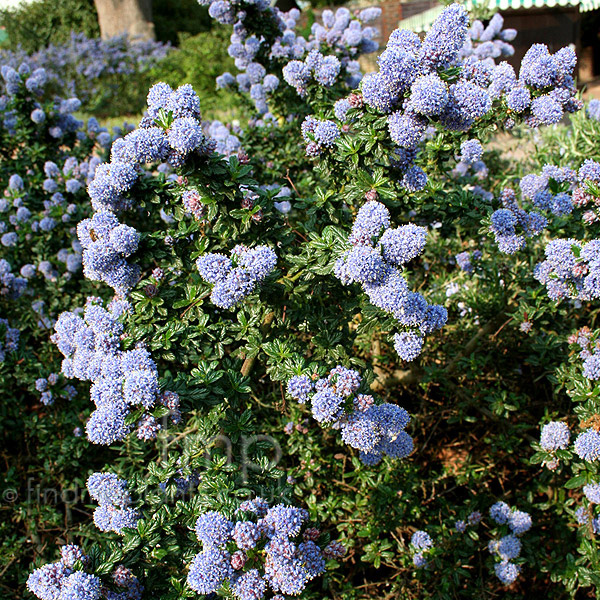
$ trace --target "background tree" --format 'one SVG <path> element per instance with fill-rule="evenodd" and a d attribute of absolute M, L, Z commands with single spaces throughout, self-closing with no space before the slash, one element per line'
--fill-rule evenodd
<path fill-rule="evenodd" d="M 140 37 L 144 39 L 154 39 L 154 25 L 152 21 L 152 5 L 151 0 L 94 0 L 97 12 L 101 35 L 105 39 L 125 33 L 132 37 Z"/>

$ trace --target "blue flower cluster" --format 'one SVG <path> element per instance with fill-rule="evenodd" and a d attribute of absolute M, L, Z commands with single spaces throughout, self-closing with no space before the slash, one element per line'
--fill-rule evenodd
<path fill-rule="evenodd" d="M 340 131 L 337 125 L 332 120 L 321 120 L 308 115 L 303 122 L 301 128 L 303 138 L 306 143 L 306 154 L 312 157 L 319 156 L 323 151 L 332 149 L 340 135 Z"/>
<path fill-rule="evenodd" d="M 278 70 L 280 61 L 291 60 L 283 70 L 282 77 L 304 97 L 306 86 L 312 75 L 318 84 L 329 87 L 337 80 L 344 80 L 350 89 L 357 86 L 361 78 L 361 70 L 357 59 L 359 55 L 377 51 L 378 45 L 373 39 L 377 34 L 377 29 L 363 25 L 379 17 L 380 9 L 364 9 L 355 18 L 346 7 L 338 9 L 335 14 L 327 9 L 322 14 L 323 24 L 314 22 L 308 41 L 296 32 L 300 13 L 296 8 L 285 13 L 276 8 L 260 2 L 243 6 L 236 2 L 208 0 L 203 0 L 203 4 L 209 4 L 209 14 L 219 21 L 234 25 L 228 52 L 241 72 L 235 77 L 227 71 L 217 78 L 217 86 L 221 88 L 236 85 L 240 92 L 249 94 L 258 113 L 267 117 L 271 116 L 267 102 L 269 96 L 279 87 L 280 74 L 269 71 Z M 255 16 L 251 17 L 247 10 L 250 5 Z M 321 54 L 321 50 L 327 51 L 325 55 Z M 265 36 L 265 30 L 270 32 Z"/>
<path fill-rule="evenodd" d="M 600 121 L 600 99 L 594 99 L 596 98 L 590 100 L 586 108 L 586 116 L 591 119 L 595 121 Z"/>
<path fill-rule="evenodd" d="M 517 32 L 515 29 L 503 29 L 504 25 L 504 20 L 500 13 L 495 13 L 486 27 L 480 20 L 475 20 L 469 29 L 467 37 L 459 53 L 459 58 L 464 64 L 469 65 L 472 61 L 468 60 L 473 58 L 479 61 L 486 61 L 488 65 L 493 66 L 493 60 L 503 57 L 511 57 L 514 53 L 514 47 L 509 43 L 515 39 Z"/>
<path fill-rule="evenodd" d="M 125 591 L 117 593 L 108 591 L 99 577 L 85 572 L 90 562 L 89 556 L 85 555 L 79 546 L 71 544 L 60 547 L 61 558 L 58 562 L 47 564 L 33 571 L 29 576 L 27 582 L 27 589 L 41 600 L 98 600 L 103 597 L 109 600 L 141 600 L 144 589 L 131 570 L 122 565 L 117 566 L 113 572 L 112 577 L 114 584 Z"/>
<path fill-rule="evenodd" d="M 235 133 L 240 134 L 242 133 L 240 129 L 233 128 L 234 132 L 228 127 L 216 119 L 210 123 L 207 130 L 207 134 L 215 143 L 215 151 L 227 157 L 237 154 L 239 156 L 243 151 L 240 140 Z"/>
<path fill-rule="evenodd" d="M 85 191 L 85 183 L 90 180 L 96 167 L 102 161 L 97 157 L 92 157 L 86 160 L 80 161 L 74 156 L 68 156 L 64 161 L 62 169 L 53 161 L 46 161 L 44 168 L 45 178 L 41 190 L 37 188 L 37 180 L 28 178 L 24 181 L 16 174 L 11 177 L 3 199 L 0 199 L 0 230 L 4 232 L 2 240 L 5 246 L 8 237 L 12 236 L 16 245 L 17 240 L 26 241 L 47 234 L 46 238 L 64 243 L 68 240 L 56 232 L 61 223 L 68 225 L 82 213 L 81 201 Z M 71 242 L 70 247 L 63 247 L 53 256 L 48 256 L 36 264 L 27 263 L 21 267 L 21 274 L 28 280 L 38 273 L 44 276 L 47 280 L 56 281 L 59 276 L 59 269 L 63 270 L 62 277 L 68 280 L 75 273 L 81 271 L 82 259 L 82 247 L 76 240 Z M 42 210 L 38 209 L 36 200 L 41 192 L 44 197 Z M 72 236 L 73 230 L 65 228 L 65 233 Z M 14 231 L 9 231 L 9 227 L 14 227 Z"/>
<path fill-rule="evenodd" d="M 572 112 L 581 109 L 572 75 L 575 64 L 575 53 L 569 48 L 564 48 L 551 56 L 544 45 L 534 45 L 524 58 L 519 80 L 510 64 L 503 62 L 496 65 L 493 59 L 512 52 L 512 47 L 502 39 L 502 19 L 499 15 L 493 18 L 486 30 L 476 21 L 469 36 L 467 11 L 460 5 L 455 3 L 447 7 L 436 20 L 422 42 L 417 35 L 407 30 L 397 30 L 393 32 L 384 51 L 378 58 L 379 71 L 365 75 L 361 85 L 364 101 L 372 108 L 387 115 L 389 133 L 392 141 L 404 150 L 415 150 L 425 138 L 427 126 L 434 118 L 446 129 L 453 131 L 467 131 L 491 110 L 493 101 L 503 98 L 507 109 L 513 115 L 521 115 L 531 127 L 558 122 L 566 110 Z M 458 69 L 458 78 L 450 83 L 440 75 L 450 67 Z M 534 77 L 536 69 L 552 71 L 543 83 Z M 459 170 L 465 174 L 471 162 L 463 161 Z M 475 50 L 472 43 L 473 35 L 482 41 Z M 515 31 L 508 30 L 504 37 L 512 39 Z M 501 36 L 496 44 L 491 40 L 496 36 Z M 544 60 L 542 48 L 548 58 Z"/>
<path fill-rule="evenodd" d="M 470 275 L 474 273 L 475 267 L 473 261 L 477 261 L 481 260 L 482 254 L 479 250 L 472 251 L 474 252 L 465 251 L 458 253 L 455 257 L 456 263 L 459 268 L 466 273 Z"/>
<path fill-rule="evenodd" d="M 378 33 L 376 28 L 363 26 L 374 21 L 381 15 L 381 8 L 373 7 L 362 9 L 356 18 L 347 8 L 341 7 L 334 12 L 330 10 L 324 10 L 321 15 L 322 23 L 316 21 L 311 28 L 311 36 L 309 44 L 311 40 L 315 47 L 325 46 L 353 57 L 378 51 L 378 44 L 374 39 Z"/>
<path fill-rule="evenodd" d="M 556 300 L 570 298 L 582 300 L 590 300 L 600 297 L 600 241 L 594 240 L 585 243 L 570 238 L 552 240 L 545 248 L 546 260 L 535 266 L 534 277 L 547 288 L 549 298 Z M 531 198 L 539 205 L 551 206 L 556 215 L 570 212 L 574 206 L 579 207 L 587 204 L 594 199 L 587 191 L 588 184 L 600 184 L 600 164 L 587 158 L 577 172 L 565 167 L 561 168 L 546 165 L 541 176 L 529 175 L 521 181 L 522 192 Z M 560 192 L 553 196 L 548 189 L 548 180 L 553 180 L 554 185 L 563 184 L 568 192 Z M 597 218 L 591 210 L 584 214 L 584 221 L 594 222 Z M 573 190 L 576 180 L 580 186 Z M 591 219 L 586 219 L 587 214 L 591 214 Z"/>
<path fill-rule="evenodd" d="M 412 557 L 414 566 L 419 569 L 428 567 L 428 561 L 425 555 L 433 546 L 433 542 L 430 536 L 425 531 L 419 530 L 414 532 L 411 538 L 411 547 L 413 550 L 413 557 Z"/>
<path fill-rule="evenodd" d="M 515 581 L 520 573 L 520 566 L 511 561 L 520 556 L 522 544 L 519 536 L 529 530 L 533 524 L 529 514 L 511 507 L 504 502 L 500 501 L 492 505 L 489 511 L 491 519 L 499 525 L 507 525 L 511 532 L 498 540 L 491 540 L 488 545 L 488 549 L 498 560 L 494 568 L 496 576 L 505 585 L 510 585 Z"/>
<path fill-rule="evenodd" d="M 125 422 L 132 406 L 148 411 L 158 403 L 170 409 L 173 421 L 178 422 L 180 418 L 178 396 L 171 392 L 160 392 L 156 366 L 144 345 L 140 343 L 132 350 L 124 351 L 120 349 L 120 336 L 123 331 L 123 325 L 119 320 L 120 315 L 128 309 L 128 303 L 114 300 L 106 310 L 98 299 L 88 298 L 83 317 L 71 312 L 63 312 L 57 320 L 52 340 L 64 356 L 62 371 L 65 377 L 92 381 L 90 396 L 96 407 L 86 425 L 87 438 L 93 443 L 107 445 L 124 439 L 130 432 L 130 426 Z M 147 413 L 138 424 L 137 435 L 142 439 L 154 439 L 161 426 L 151 414 Z"/>
<path fill-rule="evenodd" d="M 140 516 L 138 512 L 130 506 L 131 502 L 131 497 L 127 489 L 127 480 L 119 479 L 116 475 L 109 473 L 93 473 L 88 479 L 86 485 L 91 497 L 99 503 L 93 514 L 94 523 L 101 531 L 106 532 L 112 531 L 123 535 L 123 528 L 135 528 Z"/>
<path fill-rule="evenodd" d="M 575 513 L 575 517 L 578 523 L 579 524 L 584 526 L 586 531 L 590 531 L 591 530 L 594 534 L 598 534 L 600 531 L 600 517 L 594 516 L 594 512 L 593 507 L 587 507 L 581 506 L 576 509 Z"/>
<path fill-rule="evenodd" d="M 340 60 L 334 55 L 323 56 L 318 50 L 311 50 L 304 61 L 292 60 L 283 69 L 283 76 L 285 81 L 291 86 L 295 88 L 297 93 L 301 96 L 306 95 L 306 87 L 311 79 L 325 87 L 330 87 L 334 85 L 340 72 L 341 66 Z"/>
<path fill-rule="evenodd" d="M 591 504 L 600 504 L 600 484 L 597 482 L 593 482 L 586 484 L 583 488 L 583 492 L 586 497 Z"/>
<path fill-rule="evenodd" d="M 99 600 L 102 594 L 101 589 L 101 581 L 97 576 L 89 574 L 82 570 L 76 570 L 75 566 L 79 564 L 84 567 L 90 561 L 78 546 L 71 545 L 61 547 L 61 560 L 54 563 L 47 564 L 33 571 L 29 576 L 27 582 L 27 589 L 41 600 L 56 600 L 60 599 L 71 600 Z"/>
<path fill-rule="evenodd" d="M 577 91 L 575 86 L 573 77 L 577 59 L 574 49 L 566 46 L 551 55 L 546 44 L 534 44 L 527 52 L 521 62 L 518 80 L 513 79 L 511 83 L 512 90 L 506 95 L 505 101 L 508 108 L 512 111 L 526 115 L 526 122 L 532 127 L 555 124 L 561 120 L 565 112 L 576 112 L 583 107 L 583 102 L 576 98 Z"/>
<path fill-rule="evenodd" d="M 81 221 L 77 227 L 77 234 L 83 250 L 83 264 L 84 274 L 88 279 L 104 282 L 115 290 L 116 295 L 125 297 L 136 284 L 140 276 L 140 267 L 125 260 L 137 250 L 140 237 L 139 232 L 132 227 L 120 223 L 118 217 L 112 212 L 108 210 L 101 210 L 93 214 L 92 218 Z"/>
<path fill-rule="evenodd" d="M 465 163 L 471 165 L 481 160 L 483 152 L 483 148 L 479 140 L 471 139 L 472 140 L 467 140 L 462 143 L 460 148 L 461 150 L 460 160 Z"/>
<path fill-rule="evenodd" d="M 248 12 L 240 3 L 227 1 L 203 0 L 201 4 L 209 5 L 209 15 L 220 22 L 234 25 L 227 53 L 235 60 L 236 66 L 241 72 L 235 77 L 227 71 L 217 78 L 217 87 L 222 88 L 236 85 L 240 93 L 248 93 L 258 113 L 269 119 L 270 114 L 267 103 L 268 96 L 278 88 L 280 81 L 277 75 L 267 72 L 267 67 L 271 66 L 270 60 L 276 55 L 280 57 L 301 56 L 305 53 L 306 43 L 303 37 L 297 37 L 294 31 L 300 12 L 296 9 L 284 13 L 264 2 L 248 3 L 255 14 L 255 18 L 246 23 Z M 273 33 L 267 40 L 263 34 L 266 28 Z"/>
<path fill-rule="evenodd" d="M 306 510 L 281 504 L 271 507 L 264 499 L 256 498 L 241 504 L 234 521 L 229 520 L 219 512 L 211 511 L 200 516 L 195 525 L 196 534 L 203 547 L 203 551 L 195 556 L 190 566 L 187 580 L 190 587 L 200 594 L 210 594 L 220 591 L 225 584 L 237 600 L 261 600 L 269 588 L 272 592 L 296 596 L 300 595 L 310 581 L 325 572 L 325 562 L 327 558 L 341 558 L 346 550 L 337 542 L 330 542 L 323 550 L 317 543 L 321 534 L 320 530 L 306 526 L 309 516 Z"/>
<path fill-rule="evenodd" d="M 11 102 L 15 97 L 28 96 L 39 98 L 43 95 L 48 82 L 46 70 L 40 67 L 32 72 L 29 66 L 24 63 L 16 69 L 4 63 L 0 68 L 0 72 L 8 98 L 2 97 L 4 102 L 0 102 L 0 114 L 3 126 L 8 132 L 14 135 L 20 118 Z M 54 102 L 42 104 L 35 102 L 33 111 L 27 118 L 56 140 L 60 140 L 80 129 L 83 123 L 71 114 L 81 109 L 81 101 L 75 97 L 66 99 L 57 98 Z"/>
<path fill-rule="evenodd" d="M 27 287 L 27 278 L 16 276 L 12 271 L 12 267 L 6 259 L 2 258 L 0 260 L 0 295 L 12 300 L 19 298 L 24 292 Z"/>
<path fill-rule="evenodd" d="M 6 354 L 17 351 L 19 345 L 20 333 L 19 329 L 10 327 L 7 319 L 0 318 L 0 363 L 4 362 L 6 358 Z"/>
<path fill-rule="evenodd" d="M 373 304 L 384 311 L 393 315 L 399 324 L 412 330 L 394 335 L 394 347 L 403 360 L 411 361 L 420 354 L 424 335 L 442 328 L 447 321 L 447 311 L 442 305 L 430 305 L 420 293 L 410 291 L 400 269 L 423 252 L 426 241 L 426 228 L 412 224 L 391 229 L 390 214 L 386 207 L 377 201 L 369 201 L 361 207 L 355 220 L 349 240 L 352 248 L 344 252 L 335 264 L 334 273 L 345 286 L 358 281 Z"/>
<path fill-rule="evenodd" d="M 59 382 L 59 375 L 55 373 L 50 373 L 47 378 L 41 377 L 35 381 L 35 389 L 42 394 L 40 398 L 41 403 L 48 406 L 53 404 L 55 400 L 55 394 L 67 399 L 72 400 L 77 394 L 77 390 L 71 385 L 65 385 L 60 392 L 50 389 L 55 387 Z"/>
<path fill-rule="evenodd" d="M 583 327 L 574 334 L 570 336 L 568 340 L 570 344 L 576 345 L 576 351 L 579 350 L 579 358 L 583 360 L 583 365 L 582 373 L 585 378 L 592 381 L 600 380 L 600 344 L 592 332 L 588 327 Z"/>
<path fill-rule="evenodd" d="M 37 95 L 41 94 L 47 82 L 48 78 L 47 71 L 43 68 L 38 68 L 32 71 L 31 67 L 26 63 L 23 62 L 17 65 L 12 66 L 3 60 L 0 72 L 5 93 L 12 97 L 22 92 Z"/>
<path fill-rule="evenodd" d="M 524 199 L 529 199 L 534 207 L 542 211 L 558 216 L 569 214 L 573 211 L 574 204 L 571 197 L 577 178 L 577 172 L 567 167 L 559 167 L 551 165 L 544 165 L 541 174 L 529 174 L 522 178 L 519 184 Z"/>
<path fill-rule="evenodd" d="M 534 277 L 546 287 L 548 295 L 551 299 L 559 301 L 565 298 L 585 300 L 592 300 L 600 297 L 600 240 L 591 240 L 585 244 L 571 238 L 569 239 L 556 239 L 551 241 L 546 245 L 545 252 L 546 259 L 534 268 Z"/>
<path fill-rule="evenodd" d="M 587 429 L 578 435 L 574 443 L 574 452 L 583 460 L 589 462 L 594 462 L 600 460 L 600 433 L 594 429 Z"/>
<path fill-rule="evenodd" d="M 567 423 L 553 421 L 545 424 L 542 428 L 540 436 L 540 446 L 548 452 L 554 452 L 559 449 L 565 449 L 568 447 L 570 439 L 570 433 Z"/>
<path fill-rule="evenodd" d="M 460 533 L 465 533 L 469 526 L 476 526 L 481 522 L 482 516 L 479 511 L 473 511 L 467 516 L 467 520 L 456 520 L 454 526 L 456 531 Z"/>
<path fill-rule="evenodd" d="M 256 286 L 262 282 L 276 267 L 277 257 L 274 251 L 266 245 L 260 245 L 253 248 L 248 248 L 242 245 L 238 245 L 231 252 L 229 257 L 222 254 L 212 253 L 200 256 L 197 260 L 196 265 L 201 277 L 208 283 L 214 285 L 210 297 L 212 303 L 221 308 L 229 309 L 241 301 L 255 290 Z"/>
<path fill-rule="evenodd" d="M 362 92 L 366 103 L 373 108 L 385 113 L 391 113 L 389 123 L 390 135 L 395 142 L 406 148 L 416 147 L 423 136 L 427 118 L 441 118 L 445 121 L 470 121 L 483 115 L 488 109 L 489 100 L 483 88 L 469 88 L 465 81 L 449 86 L 438 76 L 437 71 L 455 65 L 459 53 L 466 39 L 468 18 L 466 11 L 459 4 L 453 4 L 445 9 L 434 23 L 430 31 L 422 42 L 416 34 L 406 30 L 396 30 L 391 35 L 386 48 L 378 59 L 379 71 L 365 76 L 362 83 Z M 392 112 L 405 102 L 406 111 Z"/>
<path fill-rule="evenodd" d="M 445 128 L 454 131 L 466 131 L 492 108 L 492 99 L 488 90 L 490 83 L 490 74 L 495 67 L 492 58 L 481 58 L 473 54 L 467 45 L 468 33 L 468 17 L 464 8 L 458 4 L 452 4 L 440 15 L 423 41 L 415 34 L 406 30 L 397 30 L 392 33 L 385 50 L 378 59 L 379 71 L 365 76 L 362 83 L 362 92 L 365 102 L 374 109 L 387 114 L 389 133 L 392 140 L 404 152 L 414 153 L 427 135 L 427 127 L 433 118 Z M 464 175 L 472 167 L 480 171 L 480 159 L 475 160 L 476 150 L 474 142 L 469 140 L 465 148 L 465 161 L 460 163 L 457 173 Z M 450 84 L 440 76 L 447 67 L 460 67 L 458 80 Z M 404 167 L 408 169 L 415 158 L 406 155 Z M 496 25 L 492 24 L 491 32 L 496 35 Z M 489 44 L 481 46 L 489 52 Z"/>
<path fill-rule="evenodd" d="M 541 213 L 536 210 L 527 211 L 519 206 L 515 191 L 509 187 L 502 191 L 500 198 L 503 208 L 494 211 L 491 216 L 490 232 L 494 234 L 495 240 L 500 251 L 507 254 L 514 254 L 525 246 L 526 238 L 539 235 L 547 225 L 547 220 Z"/>
<path fill-rule="evenodd" d="M 0 112 L 5 111 L 1 127 L 18 127 L 19 131 L 27 132 L 27 143 L 34 148 L 44 148 L 43 174 L 41 178 L 32 170 L 25 167 L 29 159 L 21 141 L 15 148 L 15 167 L 19 172 L 6 175 L 6 187 L 0 202 L 0 241 L 6 249 L 5 254 L 22 276 L 24 285 L 26 280 L 31 280 L 30 289 L 35 290 L 35 279 L 41 277 L 50 282 L 67 282 L 82 270 L 82 247 L 78 240 L 73 239 L 75 230 L 72 224 L 87 214 L 87 208 L 82 201 L 85 194 L 85 186 L 93 179 L 96 168 L 102 161 L 98 155 L 112 142 L 113 136 L 92 117 L 86 124 L 76 120 L 63 121 L 80 107 L 76 99 L 44 101 L 45 119 L 43 124 L 31 131 L 31 127 L 24 124 L 34 99 L 30 97 L 21 98 L 4 103 L 0 102 Z M 48 143 L 47 136 L 63 130 L 56 143 Z M 39 88 L 39 93 L 48 96 L 50 91 Z"/>
<path fill-rule="evenodd" d="M 587 226 L 600 221 L 600 199 L 589 188 L 589 184 L 596 186 L 600 181 L 600 164 L 588 158 L 581 166 L 577 175 L 579 185 L 573 190 L 571 198 L 573 206 L 577 208 L 589 208 L 582 214 L 582 220 Z"/>
<path fill-rule="evenodd" d="M 128 207 L 128 202 L 124 196 L 135 184 L 139 177 L 141 166 L 149 163 L 166 162 L 175 168 L 181 167 L 192 153 L 210 153 L 216 145 L 205 136 L 202 128 L 199 98 L 188 83 L 175 90 L 165 83 L 161 82 L 150 88 L 147 99 L 148 105 L 147 111 L 138 128 L 113 143 L 111 151 L 111 161 L 96 168 L 94 179 L 87 188 L 94 210 L 107 210 L 118 211 Z"/>
<path fill-rule="evenodd" d="M 295 376 L 288 381 L 287 393 L 302 405 L 309 401 L 313 418 L 323 426 L 329 426 L 340 430 L 342 439 L 346 444 L 360 451 L 359 457 L 363 463 L 372 466 L 378 464 L 385 455 L 395 459 L 406 458 L 413 451 L 413 440 L 405 430 L 410 420 L 410 416 L 403 408 L 389 403 L 377 404 L 372 396 L 358 393 L 362 379 L 357 371 L 338 366 L 331 370 L 326 378 L 312 378 L 306 375 Z"/>

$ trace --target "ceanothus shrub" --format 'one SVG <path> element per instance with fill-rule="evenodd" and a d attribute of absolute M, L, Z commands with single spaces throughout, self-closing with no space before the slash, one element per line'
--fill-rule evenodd
<path fill-rule="evenodd" d="M 576 339 L 582 353 L 568 359 L 560 348 L 584 318 L 593 325 L 589 304 L 598 298 L 594 231 L 600 180 L 596 155 L 543 162 L 543 151 L 524 165 L 511 165 L 486 144 L 499 129 L 539 140 L 559 129 L 559 119 L 582 108 L 573 80 L 575 53 L 537 44 L 526 53 L 518 73 L 500 58 L 510 55 L 513 35 L 496 16 L 486 28 L 456 3 L 446 8 L 425 37 L 396 29 L 378 59 L 378 71 L 361 77 L 355 58 L 376 49 L 369 23 L 378 10 L 325 12 L 306 40 L 298 31 L 298 12 L 283 13 L 264 2 L 210 1 L 209 15 L 233 30 L 229 51 L 240 73 L 221 75 L 218 86 L 236 86 L 248 105 L 249 126 L 203 121 L 200 101 L 191 86 L 152 85 L 138 128 L 113 141 L 109 156 L 86 180 L 89 201 L 72 236 L 80 248 L 83 274 L 98 287 L 76 306 L 64 305 L 52 337 L 64 357 L 60 377 L 80 380 L 93 405 L 84 407 L 86 442 L 111 453 L 105 468 L 89 465 L 87 484 L 100 537 L 74 569 L 62 561 L 34 570 L 27 585 L 36 596 L 132 597 L 143 588 L 162 599 L 218 594 L 240 600 L 321 596 L 320 583 L 355 598 L 353 568 L 366 580 L 382 565 L 393 594 L 442 594 L 510 593 L 530 579 L 523 575 L 543 562 L 544 581 L 584 587 L 558 568 L 558 552 L 580 546 L 577 568 L 593 573 L 600 438 L 595 387 L 600 376 L 600 353 L 592 330 Z M 51 164 L 31 167 L 47 194 L 64 183 Z M 525 459 L 541 422 L 544 427 L 530 462 L 545 465 L 538 474 L 527 473 Z M 546 490 L 556 476 L 572 494 L 549 502 Z M 2 273 L 13 296 L 23 287 L 9 261 Z M 563 387 L 575 401 L 579 427 L 560 402 Z M 482 544 L 477 528 L 490 506 L 489 544 Z M 540 557 L 556 534 L 563 541 L 550 560 Z M 67 193 L 82 191 L 62 167 Z M 557 402 L 537 402 L 538 382 Z M 6 83 L 13 94 L 20 76 L 6 70 Z M 35 382 L 38 393 L 48 392 L 50 377 Z M 17 196 L 22 183 L 15 176 L 6 185 Z M 390 594 L 377 583 L 366 598 Z M 16 337 L 9 317 L 5 346 Z"/>

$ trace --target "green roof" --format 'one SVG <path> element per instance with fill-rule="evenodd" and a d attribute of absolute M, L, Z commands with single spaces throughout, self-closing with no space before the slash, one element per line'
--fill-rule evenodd
<path fill-rule="evenodd" d="M 487 0 L 487 8 L 500 10 L 513 9 L 522 9 L 548 7 L 563 6 L 579 6 L 580 12 L 583 12 L 600 8 L 600 0 Z M 428 31 L 435 20 L 441 13 L 446 6 L 440 5 L 403 20 L 399 21 L 399 27 L 419 33 Z M 479 3 L 473 0 L 468 0 L 465 4 L 466 9 L 470 9 L 477 5 L 485 4 L 486 0 Z"/>

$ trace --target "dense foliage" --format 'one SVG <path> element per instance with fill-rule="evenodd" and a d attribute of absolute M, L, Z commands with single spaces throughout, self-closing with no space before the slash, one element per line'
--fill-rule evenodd
<path fill-rule="evenodd" d="M 307 38 L 298 33 L 299 11 L 283 13 L 266 2 L 208 1 L 209 15 L 230 30 L 230 68 L 216 80 L 248 115 L 247 125 L 202 120 L 201 102 L 192 86 L 156 83 L 149 89 L 145 113 L 135 130 L 109 133 L 93 119 L 85 124 L 73 117 L 80 101 L 54 98 L 47 70 L 5 66 L 0 100 L 1 258 L 0 379 L 4 394 L 2 427 L 9 440 L 2 523 L 4 587 L 51 600 L 223 597 L 250 600 L 265 598 L 525 598 L 535 591 L 549 598 L 593 597 L 598 581 L 597 533 L 600 529 L 599 424 L 600 335 L 594 322 L 600 290 L 600 246 L 593 236 L 600 213 L 600 101 L 584 107 L 574 86 L 575 52 L 533 45 L 516 71 L 502 59 L 511 55 L 515 31 L 505 29 L 498 14 L 485 25 L 456 4 L 448 6 L 423 39 L 407 31 L 394 31 L 378 59 L 378 71 L 362 76 L 357 58 L 377 50 L 371 25 L 379 9 L 325 11 Z M 513 141 L 528 150 L 525 159 L 509 147 Z"/>
<path fill-rule="evenodd" d="M 0 25 L 5 31 L 8 37 L 7 44 L 14 50 L 19 48 L 28 53 L 33 53 L 50 44 L 58 45 L 68 42 L 72 31 L 76 31 L 88 37 L 98 37 L 100 33 L 97 15 L 93 0 L 67 0 L 57 3 L 52 0 L 38 0 L 34 2 L 25 2 L 0 10 Z"/>

